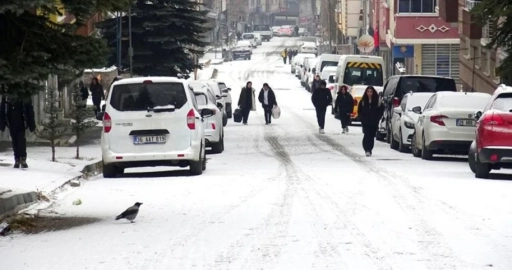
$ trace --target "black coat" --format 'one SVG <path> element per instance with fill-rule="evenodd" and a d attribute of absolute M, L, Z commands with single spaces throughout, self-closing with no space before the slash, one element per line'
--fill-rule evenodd
<path fill-rule="evenodd" d="M 103 86 L 99 83 L 97 84 L 91 84 L 90 86 L 90 90 L 93 98 L 96 99 L 100 99 L 98 98 L 105 99 L 105 96 Z"/>
<path fill-rule="evenodd" d="M 80 88 L 80 92 L 81 94 L 82 100 L 87 100 L 87 99 L 89 96 L 89 92 L 87 88 L 88 87 L 83 86 Z"/>
<path fill-rule="evenodd" d="M 379 98 L 374 98 L 371 103 L 365 100 L 361 100 L 358 106 L 358 115 L 363 126 L 377 126 L 379 122 L 382 117 L 384 111 L 384 107 Z"/>
<path fill-rule="evenodd" d="M 35 117 L 32 103 L 29 101 L 20 101 L 14 102 L 9 100 L 5 97 L 2 97 L 2 101 L 0 103 L 0 131 L 5 131 L 6 127 L 11 128 L 28 128 L 32 132 L 36 129 L 35 121 Z"/>
<path fill-rule="evenodd" d="M 326 107 L 330 105 L 332 105 L 332 96 L 330 90 L 326 88 L 319 88 L 314 91 L 313 90 L 312 98 L 312 102 L 315 107 Z"/>
<path fill-rule="evenodd" d="M 314 91 L 321 88 L 320 87 L 321 80 L 313 80 L 311 88 L 312 91 Z"/>
<path fill-rule="evenodd" d="M 272 106 L 277 105 L 276 98 L 274 91 L 270 88 L 269 87 L 268 98 L 268 106 L 274 107 Z M 259 102 L 264 106 L 264 89 L 261 89 L 260 94 L 259 92 L 258 98 Z"/>
<path fill-rule="evenodd" d="M 354 107 L 354 103 L 353 98 L 351 94 L 347 92 L 348 93 L 343 94 L 339 93 L 336 99 L 335 103 L 335 107 L 334 111 L 341 114 L 351 114 L 353 111 Z"/>
<path fill-rule="evenodd" d="M 238 103 L 238 106 L 242 109 L 250 109 L 252 108 L 253 90 L 254 89 L 250 88 L 243 87 L 241 91 Z"/>

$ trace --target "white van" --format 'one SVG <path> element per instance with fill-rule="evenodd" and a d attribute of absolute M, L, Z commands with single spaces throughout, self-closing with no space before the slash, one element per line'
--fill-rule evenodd
<path fill-rule="evenodd" d="M 322 54 L 317 58 L 319 59 L 315 69 L 317 72 L 317 73 L 321 74 L 324 68 L 327 67 L 337 67 L 340 59 L 341 57 L 341 55 L 333 54 Z"/>
<path fill-rule="evenodd" d="M 256 48 L 258 44 L 256 35 L 253 34 L 255 33 L 243 33 L 241 37 L 242 40 L 245 40 L 250 42 L 252 47 L 255 48 Z"/>
<path fill-rule="evenodd" d="M 337 66 L 336 83 L 337 90 L 342 85 L 347 85 L 349 88 L 354 85 L 369 85 L 382 87 L 385 83 L 384 76 L 384 62 L 382 57 L 362 55 L 341 55 Z"/>

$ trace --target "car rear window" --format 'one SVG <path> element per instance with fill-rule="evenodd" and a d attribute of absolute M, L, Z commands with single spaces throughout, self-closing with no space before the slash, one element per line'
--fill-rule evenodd
<path fill-rule="evenodd" d="M 195 93 L 195 97 L 198 105 L 207 105 L 207 98 L 205 94 L 199 93 Z"/>
<path fill-rule="evenodd" d="M 174 105 L 176 109 L 179 109 L 187 103 L 187 98 L 184 87 L 182 83 L 154 83 L 148 84 L 138 83 L 136 84 L 123 84 L 114 86 L 111 96 L 110 105 L 115 109 L 119 111 L 144 111 L 149 108 L 153 108 L 157 106 L 161 106 Z"/>
<path fill-rule="evenodd" d="M 428 92 L 451 91 L 456 91 L 456 85 L 454 80 L 450 78 L 426 77 L 406 77 L 401 79 L 401 82 L 399 87 L 404 95 L 410 92 Z"/>
<path fill-rule="evenodd" d="M 362 97 L 366 89 L 364 86 L 364 88 L 362 87 L 354 87 L 353 89 L 352 87 L 351 94 L 355 97 Z"/>
<path fill-rule="evenodd" d="M 444 96 L 439 102 L 440 107 L 444 107 L 448 108 L 459 109 L 483 110 L 488 102 L 490 97 L 480 95 L 464 94 L 459 95 L 454 95 Z"/>
<path fill-rule="evenodd" d="M 269 31 L 270 29 L 269 25 L 255 25 L 254 27 L 254 31 Z"/>
<path fill-rule="evenodd" d="M 507 94 L 502 94 L 497 97 L 494 101 L 492 105 L 492 108 L 497 110 L 504 111 L 508 111 L 512 110 L 512 93 L 505 93 Z"/>
<path fill-rule="evenodd" d="M 226 84 L 222 83 L 218 83 L 219 88 L 222 90 L 227 88 Z"/>
<path fill-rule="evenodd" d="M 337 66 L 338 64 L 338 62 L 336 61 L 323 61 L 321 64 L 320 70 L 322 71 L 325 68 L 323 67 L 330 66 Z"/>
<path fill-rule="evenodd" d="M 252 34 L 247 34 L 243 36 L 243 39 L 254 39 L 254 35 Z"/>

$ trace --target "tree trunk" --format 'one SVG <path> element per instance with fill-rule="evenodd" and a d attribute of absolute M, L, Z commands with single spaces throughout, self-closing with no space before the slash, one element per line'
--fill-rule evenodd
<path fill-rule="evenodd" d="M 77 132 L 76 135 L 77 136 L 76 141 L 76 159 L 79 159 L 80 158 L 79 147 L 80 132 Z"/>
<path fill-rule="evenodd" d="M 56 161 L 55 156 L 55 141 L 53 140 L 51 140 L 52 157 L 52 162 L 55 162 Z"/>

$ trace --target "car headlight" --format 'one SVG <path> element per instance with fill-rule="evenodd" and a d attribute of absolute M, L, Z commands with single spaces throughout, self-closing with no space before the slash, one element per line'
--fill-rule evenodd
<path fill-rule="evenodd" d="M 415 128 L 415 124 L 413 122 L 405 121 L 404 120 L 404 124 L 406 128 L 413 129 Z"/>

